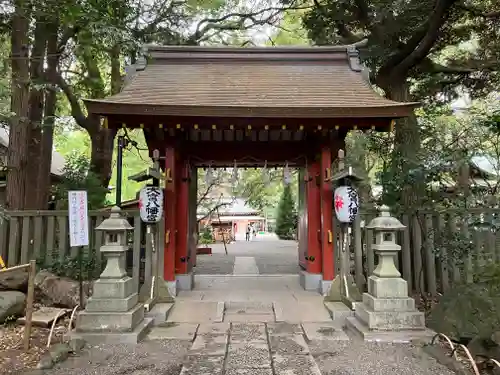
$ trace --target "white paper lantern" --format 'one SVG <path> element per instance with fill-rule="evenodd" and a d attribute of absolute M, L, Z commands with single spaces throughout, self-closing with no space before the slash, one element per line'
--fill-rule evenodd
<path fill-rule="evenodd" d="M 162 217 L 163 211 L 163 191 L 158 187 L 147 186 L 141 189 L 139 196 L 139 202 L 140 216 L 142 221 L 148 223 L 155 223 L 160 221 Z"/>
<path fill-rule="evenodd" d="M 349 223 L 353 222 L 357 215 L 359 210 L 359 197 L 357 191 L 353 187 L 349 186 L 341 186 L 335 189 L 334 196 L 334 207 L 336 215 L 339 221 L 343 223 Z"/>

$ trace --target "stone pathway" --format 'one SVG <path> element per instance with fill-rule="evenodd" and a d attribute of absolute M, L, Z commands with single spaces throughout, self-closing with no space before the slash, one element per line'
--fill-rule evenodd
<path fill-rule="evenodd" d="M 314 359 L 311 355 L 307 344 L 304 339 L 300 325 L 284 323 L 219 323 L 200 327 L 192 346 L 188 353 L 187 361 L 182 368 L 181 375 L 306 375 L 322 375 Z"/>

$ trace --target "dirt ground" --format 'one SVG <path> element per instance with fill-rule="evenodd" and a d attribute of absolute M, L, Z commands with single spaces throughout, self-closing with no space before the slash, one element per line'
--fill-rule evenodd
<path fill-rule="evenodd" d="M 36 368 L 36 366 L 41 356 L 46 352 L 47 340 L 51 329 L 47 328 L 33 327 L 32 329 L 29 352 L 25 352 L 23 348 L 23 344 L 24 326 L 14 323 L 9 324 L 0 325 L 0 374 L 22 374 L 24 371 Z M 66 320 L 61 320 L 56 327 L 50 344 L 60 342 L 62 337 L 65 332 L 67 325 Z"/>

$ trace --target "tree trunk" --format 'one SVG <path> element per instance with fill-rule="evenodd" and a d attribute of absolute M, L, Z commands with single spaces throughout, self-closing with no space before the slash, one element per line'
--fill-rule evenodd
<path fill-rule="evenodd" d="M 424 181 L 418 173 L 421 165 L 420 156 L 421 142 L 421 138 L 417 120 L 414 114 L 412 116 L 397 120 L 395 127 L 395 136 L 390 168 L 390 175 L 394 182 L 402 186 L 396 186 L 394 199 L 402 205 L 401 209 L 410 210 L 418 208 L 424 193 Z M 389 99 L 400 102 L 406 102 L 411 101 L 408 83 L 404 80 L 398 80 L 392 79 L 390 84 L 384 88 Z"/>
<path fill-rule="evenodd" d="M 45 92 L 45 107 L 41 143 L 41 160 L 40 167 L 38 171 L 38 183 L 47 188 L 38 190 L 37 202 L 39 202 L 43 209 L 47 209 L 50 198 L 51 184 L 51 173 L 53 145 L 53 136 L 55 121 L 57 98 L 57 92 L 52 85 Z M 59 63 L 59 59 L 57 54 L 58 50 L 58 32 L 59 26 L 56 20 L 47 27 L 47 68 L 46 73 L 50 83 L 57 72 L 57 68 Z"/>
<path fill-rule="evenodd" d="M 42 128 L 44 101 L 44 92 L 40 85 L 42 83 L 43 69 L 46 53 L 46 44 L 47 40 L 46 33 L 46 18 L 41 15 L 37 15 L 31 59 L 30 74 L 32 83 L 29 101 L 29 117 L 31 126 L 30 133 L 29 156 L 28 173 L 31 178 L 35 179 L 40 169 L 48 169 L 42 164 L 47 161 L 42 159 Z M 25 209 L 45 209 L 47 205 L 47 201 L 41 201 L 42 198 L 48 196 L 47 192 L 50 188 L 50 180 L 44 179 L 43 183 L 37 178 L 32 190 L 25 192 Z M 50 175 L 50 163 L 48 170 Z"/>
<path fill-rule="evenodd" d="M 28 2 L 23 0 L 14 0 L 14 13 L 12 17 L 11 38 L 12 80 L 12 88 L 11 111 L 13 114 L 10 121 L 10 128 L 9 145 L 7 153 L 7 164 L 8 170 L 6 194 L 6 208 L 12 210 L 19 210 L 24 208 L 25 198 L 25 189 L 27 189 L 29 137 L 30 130 L 29 113 L 29 68 L 28 41 L 29 21 Z"/>
<path fill-rule="evenodd" d="M 97 176 L 103 187 L 108 188 L 112 173 L 112 166 L 114 143 L 114 139 L 117 131 L 113 129 L 105 129 L 100 127 L 100 119 L 96 116 L 87 118 L 93 125 L 87 129 L 90 135 L 92 147 L 91 152 L 91 169 Z"/>

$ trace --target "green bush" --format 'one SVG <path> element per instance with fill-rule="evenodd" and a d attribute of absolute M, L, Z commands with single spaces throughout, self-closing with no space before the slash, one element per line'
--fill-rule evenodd
<path fill-rule="evenodd" d="M 99 262 L 99 257 L 102 255 L 93 250 L 91 251 L 82 251 L 81 264 L 80 266 L 80 256 L 67 256 L 61 259 L 59 258 L 57 253 L 53 254 L 52 259 L 41 258 L 37 260 L 37 265 L 39 269 L 43 269 L 61 277 L 67 277 L 74 280 L 79 280 L 81 270 L 83 280 L 97 280 L 105 267 L 105 261 Z"/>
<path fill-rule="evenodd" d="M 283 191 L 279 204 L 277 213 L 275 233 L 277 234 L 280 239 L 290 240 L 295 238 L 295 234 L 297 230 L 297 223 L 298 219 L 296 210 L 295 209 L 295 203 L 292 194 L 290 185 L 286 185 Z"/>

